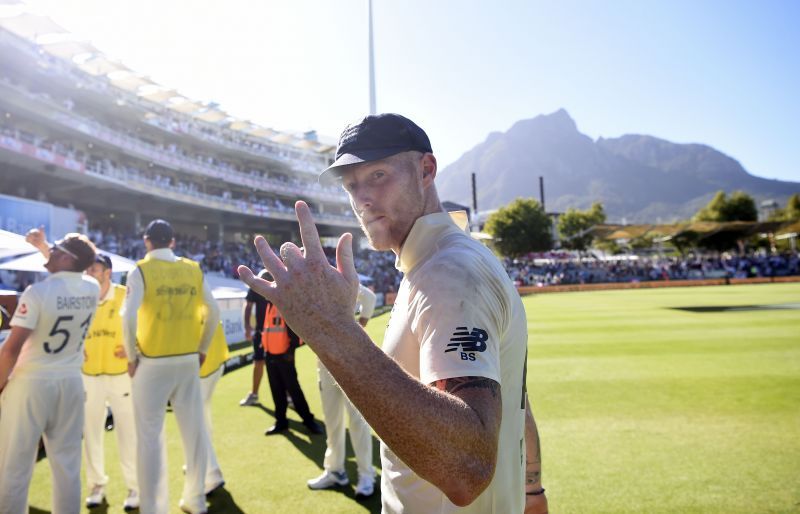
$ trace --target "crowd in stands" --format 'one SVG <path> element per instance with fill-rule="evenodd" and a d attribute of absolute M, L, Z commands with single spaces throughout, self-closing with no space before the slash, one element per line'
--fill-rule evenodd
<path fill-rule="evenodd" d="M 796 253 L 772 254 L 757 252 L 741 256 L 725 253 L 717 255 L 689 255 L 685 257 L 630 257 L 605 260 L 590 258 L 579 259 L 568 253 L 552 254 L 545 258 L 503 259 L 503 265 L 517 286 L 579 284 L 720 278 L 740 278 L 800 275 L 800 258 Z M 177 253 L 200 262 L 205 271 L 235 278 L 237 265 L 243 264 L 260 269 L 261 263 L 251 244 L 227 242 L 221 243 L 189 237 L 179 237 Z M 403 276 L 395 267 L 395 254 L 362 249 L 355 254 L 356 270 L 377 293 L 396 292 Z M 141 258 L 146 253 L 140 237 L 122 237 L 111 230 L 91 231 L 90 236 L 100 247 L 133 259 Z M 335 248 L 325 247 L 330 264 L 335 265 Z"/>
<path fill-rule="evenodd" d="M 177 234 L 175 254 L 198 261 L 205 272 L 231 278 L 237 278 L 236 268 L 242 263 L 255 270 L 262 269 L 261 261 L 251 243 L 219 242 Z M 394 266 L 395 258 L 393 253 L 362 250 L 355 254 L 355 266 L 362 279 L 378 293 L 396 292 L 402 276 Z M 89 237 L 100 248 L 134 260 L 142 258 L 146 253 L 142 238 L 138 235 L 123 235 L 111 228 L 99 229 L 89 231 Z M 326 247 L 325 251 L 331 264 L 335 266 L 335 248 Z"/>
<path fill-rule="evenodd" d="M 2 121 L 0 125 L 0 135 L 7 136 L 67 158 L 77 163 L 83 163 L 89 172 L 130 183 L 137 183 L 164 190 L 166 196 L 171 197 L 174 193 L 196 197 L 215 202 L 235 211 L 245 211 L 252 208 L 265 212 L 293 213 L 291 201 L 282 201 L 278 196 L 259 194 L 252 192 L 236 192 L 218 187 L 208 186 L 201 187 L 199 183 L 191 180 L 191 175 L 184 175 L 185 180 L 164 174 L 150 168 L 141 169 L 130 162 L 123 163 L 76 148 L 72 143 L 49 139 L 25 130 L 21 130 Z M 343 217 L 352 219 L 352 212 L 348 205 L 343 204 L 327 208 L 323 213 L 313 202 L 309 205 L 316 214 L 334 217 Z"/>
<path fill-rule="evenodd" d="M 621 258 L 605 260 L 596 259 L 542 258 L 505 259 L 504 264 L 510 276 L 518 286 L 536 286 L 666 280 L 766 277 L 796 275 L 800 274 L 800 260 L 797 254 L 769 254 L 765 252 L 754 252 L 740 256 L 735 254 L 707 255 L 689 255 L 685 257 L 647 257 Z"/>
<path fill-rule="evenodd" d="M 603 260 L 595 258 L 580 258 L 568 253 L 552 253 L 545 255 L 532 255 L 526 258 L 502 259 L 505 269 L 517 286 L 540 286 L 624 282 L 726 278 L 774 277 L 779 276 L 800 275 L 800 257 L 795 253 L 770 254 L 765 252 L 753 252 L 741 256 L 727 253 L 712 255 L 689 255 L 685 257 L 620 257 Z M 260 259 L 251 243 L 237 242 L 221 242 L 178 234 L 175 254 L 197 260 L 206 273 L 237 279 L 237 268 L 241 263 L 253 269 L 263 268 Z M 366 249 L 355 252 L 355 266 L 363 281 L 377 293 L 396 293 L 403 275 L 395 268 L 395 255 L 391 252 L 379 252 Z M 110 228 L 95 228 L 87 234 L 100 248 L 134 260 L 144 257 L 146 252 L 140 235 L 123 234 Z M 335 248 L 324 247 L 330 264 L 335 265 Z"/>

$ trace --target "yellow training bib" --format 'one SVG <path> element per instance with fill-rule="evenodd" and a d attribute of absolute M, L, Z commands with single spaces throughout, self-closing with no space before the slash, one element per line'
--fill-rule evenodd
<path fill-rule="evenodd" d="M 175 261 L 166 261 L 152 258 L 148 256 L 136 263 L 142 275 L 145 290 L 143 300 L 138 312 L 138 320 L 136 336 L 139 349 L 145 357 L 164 357 L 197 353 L 202 331 L 202 319 L 205 310 L 202 295 L 203 275 L 198 263 L 184 258 L 179 258 Z"/>
<path fill-rule="evenodd" d="M 82 372 L 87 375 L 119 375 L 127 372 L 127 359 L 123 357 L 118 357 L 114 354 L 124 347 L 122 340 L 122 319 L 120 312 L 126 293 L 125 287 L 116 284 L 112 284 L 113 297 L 108 300 L 99 304 L 86 336 L 84 345 L 85 357 Z"/>
<path fill-rule="evenodd" d="M 199 374 L 200 378 L 205 378 L 215 372 L 219 367 L 225 363 L 229 356 L 229 348 L 225 336 L 222 322 L 220 321 L 217 326 L 210 346 L 204 362 L 200 369 Z"/>

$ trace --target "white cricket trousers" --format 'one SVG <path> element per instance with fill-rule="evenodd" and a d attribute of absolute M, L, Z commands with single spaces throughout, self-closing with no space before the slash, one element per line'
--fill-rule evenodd
<path fill-rule="evenodd" d="M 224 367 L 220 366 L 218 370 L 206 377 L 200 379 L 202 399 L 203 399 L 203 410 L 208 438 L 207 454 L 208 456 L 204 489 L 207 491 L 224 480 L 217 459 L 213 444 L 212 435 L 211 400 L 215 388 L 224 371 Z"/>
<path fill-rule="evenodd" d="M 345 457 L 345 437 L 344 410 L 348 410 L 350 438 L 356 458 L 359 477 L 364 476 L 374 477 L 375 473 L 372 463 L 372 450 L 371 429 L 361 414 L 346 396 L 325 366 L 318 361 L 319 382 L 322 406 L 325 421 L 327 446 L 323 466 L 326 471 L 344 471 Z"/>
<path fill-rule="evenodd" d="M 164 421 L 167 402 L 171 403 L 181 435 L 184 451 L 184 458 L 187 466 L 182 497 L 183 505 L 193 512 L 206 512 L 204 481 L 207 458 L 207 442 L 199 380 L 199 361 L 196 353 L 182 356 L 155 358 L 140 357 L 139 364 L 132 381 L 132 389 L 137 441 L 137 473 L 140 497 L 140 513 L 145 514 L 166 514 L 170 512 L 169 503 L 167 467 L 164 436 Z"/>
<path fill-rule="evenodd" d="M 106 485 L 108 481 L 104 465 L 104 440 L 106 413 L 106 401 L 110 407 L 114 420 L 114 429 L 117 439 L 119 457 L 124 480 L 128 489 L 138 492 L 138 483 L 136 473 L 136 433 L 131 392 L 131 380 L 127 372 L 119 375 L 82 375 L 86 393 L 84 435 L 84 447 L 87 483 L 89 490 L 95 485 Z"/>
<path fill-rule="evenodd" d="M 80 375 L 76 372 L 74 376 L 45 378 L 26 376 L 14 376 L 8 383 L 0 398 L 0 514 L 28 514 L 28 493 L 38 448 L 39 438 L 43 437 L 52 476 L 52 514 L 78 514 L 81 508 L 81 435 L 84 419 L 84 391 Z"/>

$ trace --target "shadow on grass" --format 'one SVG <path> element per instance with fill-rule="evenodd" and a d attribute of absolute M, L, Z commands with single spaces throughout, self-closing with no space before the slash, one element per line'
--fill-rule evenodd
<path fill-rule="evenodd" d="M 289 430 L 280 435 L 285 437 L 304 455 L 321 469 L 326 449 L 326 441 L 325 434 L 315 435 L 310 434 L 301 422 L 289 419 Z M 380 476 L 376 476 L 375 493 L 367 498 L 355 497 L 354 484 L 358 477 L 357 464 L 353 457 L 354 453 L 351 445 L 349 436 L 346 436 L 346 453 L 345 470 L 349 477 L 353 477 L 351 485 L 329 489 L 328 492 L 337 492 L 364 506 L 373 514 L 381 513 Z M 372 439 L 373 451 L 373 465 L 379 472 L 380 468 L 380 447 L 378 439 L 373 435 Z M 258 408 L 274 418 L 274 410 L 270 409 L 259 403 L 253 406 Z M 303 433 L 306 437 L 299 436 L 295 432 Z M 270 437 L 279 437 L 278 434 Z M 326 426 L 321 421 L 321 425 Z"/>
<path fill-rule="evenodd" d="M 244 514 L 244 512 L 236 503 L 229 491 L 228 492 L 224 486 L 217 489 L 211 494 L 207 496 L 209 514 L 212 513 L 237 514 Z"/>

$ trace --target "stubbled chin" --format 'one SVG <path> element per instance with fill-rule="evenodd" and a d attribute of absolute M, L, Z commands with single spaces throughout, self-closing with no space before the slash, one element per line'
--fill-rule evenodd
<path fill-rule="evenodd" d="M 378 251 L 385 251 L 390 249 L 390 246 L 386 240 L 385 234 L 377 233 L 371 233 L 365 229 L 364 232 L 371 247 Z"/>

